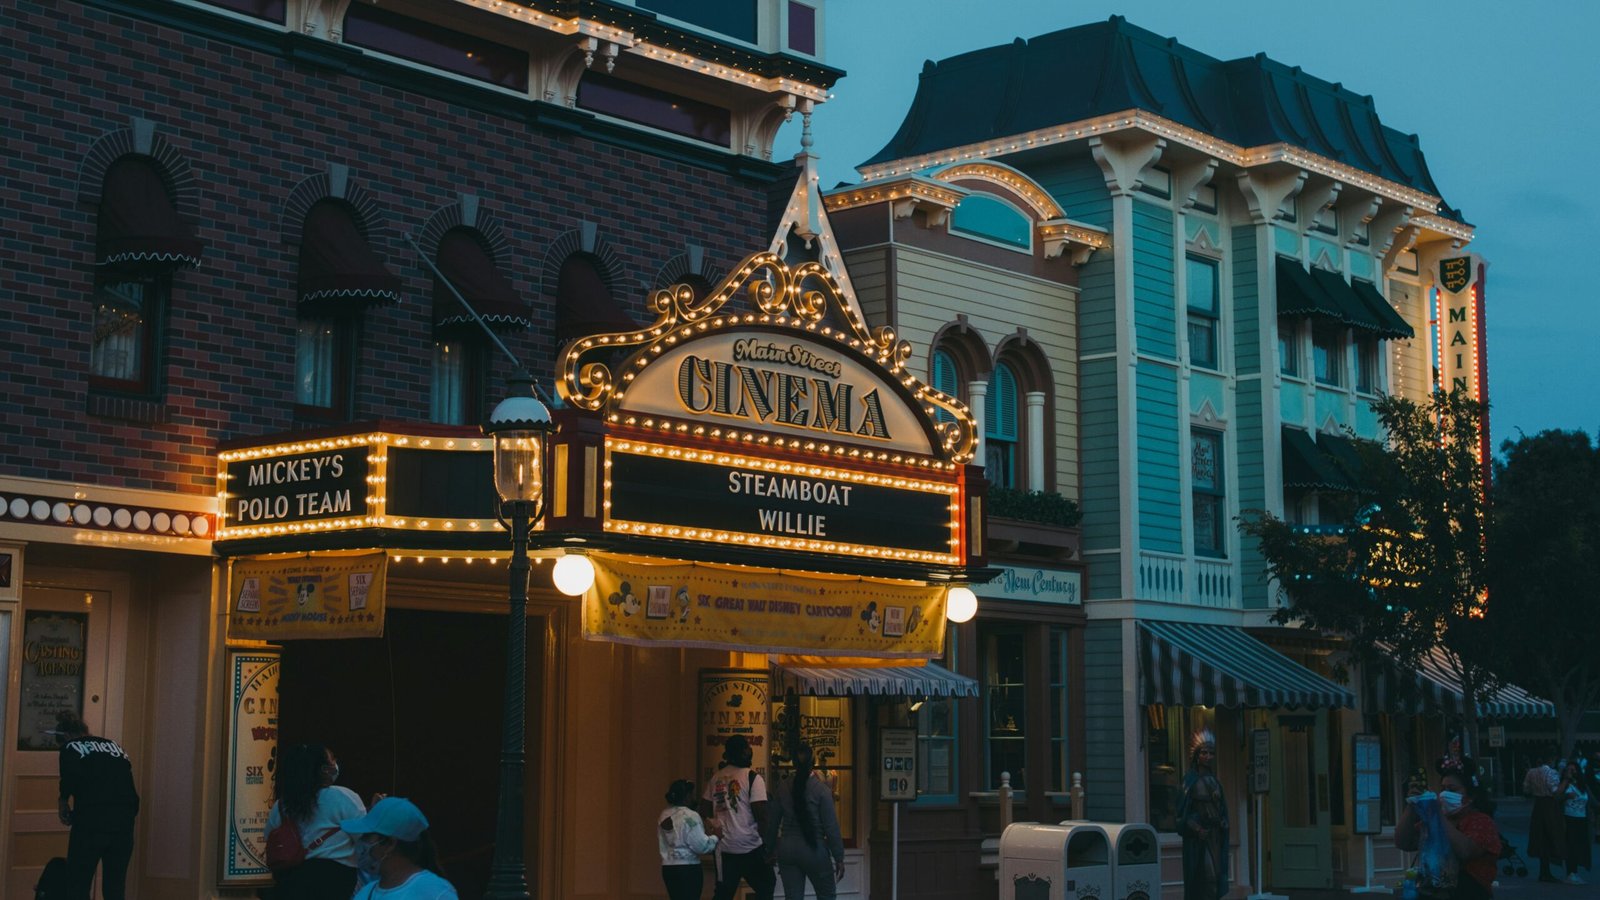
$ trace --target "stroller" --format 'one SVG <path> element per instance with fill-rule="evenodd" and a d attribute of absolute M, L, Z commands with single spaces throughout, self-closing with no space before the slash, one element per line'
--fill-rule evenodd
<path fill-rule="evenodd" d="M 1528 867 L 1525 860 L 1510 841 L 1501 832 L 1500 837 L 1502 846 L 1499 857 L 1504 875 L 1509 876 L 1514 874 L 1519 877 L 1526 877 L 1528 873 Z"/>

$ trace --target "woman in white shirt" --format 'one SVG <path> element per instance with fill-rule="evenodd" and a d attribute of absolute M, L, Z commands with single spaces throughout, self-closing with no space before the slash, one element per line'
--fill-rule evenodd
<path fill-rule="evenodd" d="M 716 836 L 707 834 L 701 816 L 688 806 L 695 799 L 695 783 L 684 778 L 671 783 L 665 795 L 667 806 L 659 816 L 657 829 L 658 845 L 662 861 L 662 876 L 670 900 L 699 900 L 703 889 L 704 873 L 700 859 L 701 854 L 713 853 L 720 839 Z"/>
<path fill-rule="evenodd" d="M 341 821 L 362 815 L 367 810 L 356 793 L 335 783 L 339 775 L 339 764 L 331 751 L 319 744 L 300 744 L 289 749 L 281 759 L 276 774 L 277 799 L 268 815 L 267 835 L 287 821 L 294 823 L 306 856 L 301 864 L 273 872 L 279 896 L 307 900 L 348 900 L 355 887 L 357 875 L 354 843 L 340 828 Z"/>

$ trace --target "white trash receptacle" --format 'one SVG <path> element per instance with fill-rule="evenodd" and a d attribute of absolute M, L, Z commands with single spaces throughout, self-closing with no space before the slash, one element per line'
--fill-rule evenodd
<path fill-rule="evenodd" d="M 1002 835 L 1000 845 L 1000 900 L 1108 900 L 1112 887 L 1111 858 L 1107 833 L 1097 824 L 1044 825 L 1029 823 L 1013 823 Z"/>
<path fill-rule="evenodd" d="M 1161 900 L 1159 840 L 1156 830 L 1147 823 L 1132 823 L 1112 824 L 1100 823 L 1107 833 L 1111 847 L 1113 892 L 1110 900 Z"/>

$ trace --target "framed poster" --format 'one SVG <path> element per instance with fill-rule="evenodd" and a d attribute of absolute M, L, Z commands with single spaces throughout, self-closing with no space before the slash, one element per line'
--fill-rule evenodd
<path fill-rule="evenodd" d="M 0 544 L 0 601 L 19 600 L 22 581 L 23 551 L 22 546 Z"/>
<path fill-rule="evenodd" d="M 270 871 L 265 862 L 266 823 L 273 801 L 273 777 L 278 755 L 278 683 L 281 657 L 275 651 L 231 651 L 228 660 L 230 683 L 227 741 L 226 802 L 224 823 L 227 830 L 220 881 L 223 885 L 271 883 Z"/>
<path fill-rule="evenodd" d="M 20 702 L 17 750 L 57 752 L 60 745 L 57 734 L 59 714 L 68 713 L 77 718 L 82 718 L 89 613 L 46 610 L 27 610 L 24 617 L 22 655 L 20 670 Z"/>
<path fill-rule="evenodd" d="M 765 777 L 768 771 L 769 743 L 768 717 L 769 713 L 770 677 L 767 670 L 721 669 L 702 669 L 700 673 L 699 707 L 700 723 L 697 756 L 699 761 L 698 786 L 703 790 L 720 764 L 724 741 L 735 735 L 742 735 L 749 741 L 753 754 L 752 768 Z"/>
<path fill-rule="evenodd" d="M 1253 729 L 1251 733 L 1250 792 L 1254 794 L 1264 794 L 1270 791 L 1271 777 L 1271 762 L 1270 731 L 1266 729 Z"/>

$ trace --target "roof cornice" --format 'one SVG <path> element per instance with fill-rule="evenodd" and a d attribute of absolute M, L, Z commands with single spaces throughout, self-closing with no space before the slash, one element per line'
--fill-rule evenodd
<path fill-rule="evenodd" d="M 1443 199 L 1283 142 L 1245 148 L 1140 109 L 1131 109 L 1116 113 L 857 168 L 865 183 L 963 162 L 1004 157 L 1017 153 L 1122 132 L 1137 131 L 1155 135 L 1246 170 L 1275 163 L 1287 163 L 1311 173 L 1321 174 L 1424 212 L 1415 221 L 1429 230 L 1470 242 L 1474 228 L 1441 215 Z"/>

